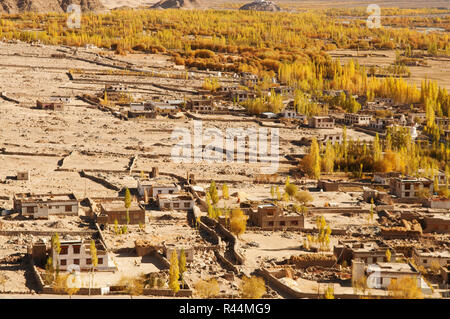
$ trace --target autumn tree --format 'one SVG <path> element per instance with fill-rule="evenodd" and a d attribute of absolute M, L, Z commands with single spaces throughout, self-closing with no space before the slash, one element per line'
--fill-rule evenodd
<path fill-rule="evenodd" d="M 423 299 L 423 294 L 421 290 L 420 286 L 418 286 L 418 278 L 410 276 L 406 277 L 402 277 L 398 279 L 394 278 L 392 279 L 388 288 L 389 295 L 396 299 Z"/>
<path fill-rule="evenodd" d="M 201 280 L 194 285 L 194 287 L 198 295 L 202 298 L 203 298 L 207 299 L 216 297 L 219 294 L 220 290 L 219 284 L 216 279 L 211 278 L 209 281 Z"/>
<path fill-rule="evenodd" d="M 222 186 L 222 197 L 227 200 L 228 198 L 229 200 L 229 192 L 228 187 L 226 183 L 225 182 Z"/>
<path fill-rule="evenodd" d="M 266 292 L 266 289 L 264 280 L 260 277 L 254 276 L 250 276 L 252 277 L 248 278 L 244 276 L 245 277 L 242 277 L 241 287 L 240 285 L 242 299 L 243 298 L 252 299 L 259 299 L 263 297 Z"/>
<path fill-rule="evenodd" d="M 179 266 L 180 278 L 182 281 L 184 286 L 184 284 L 183 274 L 184 274 L 186 270 L 186 254 L 184 248 L 182 248 L 180 252 L 179 261 Z"/>
<path fill-rule="evenodd" d="M 169 280 L 169 287 L 173 292 L 175 295 L 180 289 L 180 285 L 179 280 L 180 274 L 178 258 L 176 250 L 173 250 L 170 259 Z"/>
<path fill-rule="evenodd" d="M 243 210 L 238 209 L 234 209 L 231 211 L 230 222 L 230 229 L 232 233 L 239 237 L 241 235 L 245 232 L 248 216 L 244 214 Z"/>
<path fill-rule="evenodd" d="M 129 209 L 131 206 L 131 195 L 130 191 L 127 186 L 127 189 L 126 187 L 125 192 L 124 205 L 126 209 L 126 219 L 127 225 L 129 224 L 130 220 L 129 213 Z"/>

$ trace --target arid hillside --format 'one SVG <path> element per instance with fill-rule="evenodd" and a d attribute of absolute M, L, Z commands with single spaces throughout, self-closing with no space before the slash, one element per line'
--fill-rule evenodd
<path fill-rule="evenodd" d="M 66 11 L 67 7 L 72 3 L 79 4 L 83 11 L 98 11 L 104 9 L 103 3 L 99 0 L 0 0 L 0 13 L 17 13 L 26 11 L 39 12 L 59 12 Z"/>

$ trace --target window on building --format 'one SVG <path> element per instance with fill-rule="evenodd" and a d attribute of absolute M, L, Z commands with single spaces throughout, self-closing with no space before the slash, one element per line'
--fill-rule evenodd
<path fill-rule="evenodd" d="M 280 221 L 279 224 L 281 226 L 285 226 L 285 221 Z"/>
<path fill-rule="evenodd" d="M 162 190 L 158 190 L 158 194 L 162 194 Z"/>
<path fill-rule="evenodd" d="M 62 266 L 66 266 L 67 265 L 67 261 L 65 259 L 61 259 L 60 261 L 60 265 Z"/>
<path fill-rule="evenodd" d="M 170 203 L 164 203 L 164 208 L 169 209 L 170 209 Z"/>
<path fill-rule="evenodd" d="M 291 225 L 298 226 L 298 221 L 291 221 Z"/>
<path fill-rule="evenodd" d="M 268 224 L 269 226 L 273 226 L 274 224 L 274 222 L 273 221 L 269 221 Z"/>
<path fill-rule="evenodd" d="M 175 203 L 173 204 L 174 208 L 179 208 L 180 204 L 179 203 Z"/>
<path fill-rule="evenodd" d="M 411 188 L 411 184 L 405 184 L 404 189 L 406 190 L 410 190 Z"/>
<path fill-rule="evenodd" d="M 423 264 L 427 264 L 427 260 L 425 259 L 423 259 Z"/>
<path fill-rule="evenodd" d="M 86 263 L 87 265 L 91 265 L 92 263 L 92 261 L 89 257 L 87 260 L 86 258 Z"/>
<path fill-rule="evenodd" d="M 61 246 L 60 249 L 60 253 L 58 254 L 63 255 L 67 255 L 68 253 L 68 246 Z"/>
<path fill-rule="evenodd" d="M 74 259 L 74 263 L 75 265 L 79 265 L 80 264 L 80 260 L 78 259 Z"/>
<path fill-rule="evenodd" d="M 80 247 L 82 246 L 78 245 L 74 245 L 73 248 L 74 254 L 80 254 Z"/>
<path fill-rule="evenodd" d="M 72 210 L 72 206 L 70 205 L 66 205 L 65 208 L 65 212 L 71 212 Z"/>
<path fill-rule="evenodd" d="M 103 264 L 103 258 L 98 258 L 98 262 L 99 266 L 101 264 Z"/>
<path fill-rule="evenodd" d="M 27 207 L 27 213 L 30 214 L 34 213 L 34 207 Z"/>
<path fill-rule="evenodd" d="M 405 197 L 409 197 L 410 196 L 410 192 L 405 192 Z"/>
<path fill-rule="evenodd" d="M 174 191 L 173 190 L 169 190 L 169 194 L 173 194 Z"/>
<path fill-rule="evenodd" d="M 189 202 L 185 202 L 184 205 L 185 208 L 189 208 L 190 207 L 190 203 Z"/>

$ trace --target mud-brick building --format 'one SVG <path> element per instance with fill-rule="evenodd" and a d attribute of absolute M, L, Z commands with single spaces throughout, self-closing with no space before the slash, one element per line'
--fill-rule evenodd
<path fill-rule="evenodd" d="M 361 241 L 359 240 L 340 240 L 337 245 L 333 247 L 333 253 L 336 257 L 338 263 L 342 263 L 345 261 L 349 266 L 354 260 L 370 264 L 380 262 L 388 262 L 387 254 L 386 253 L 389 249 L 391 256 L 390 260 L 394 261 L 397 257 L 396 251 L 391 247 L 382 241 L 378 240 Z"/>
<path fill-rule="evenodd" d="M 22 193 L 18 194 L 15 194 L 13 198 L 14 210 L 24 216 L 29 216 L 35 218 L 48 218 L 49 215 L 78 215 L 79 206 L 79 202 L 75 195 L 71 193 L 67 194 L 41 194 Z"/>
<path fill-rule="evenodd" d="M 429 233 L 433 232 L 438 233 L 450 233 L 450 218 L 448 215 L 440 214 L 434 214 L 436 215 L 425 216 L 424 219 L 424 224 L 425 226 L 423 230 L 424 233 Z"/>
<path fill-rule="evenodd" d="M 100 213 L 97 217 L 97 222 L 99 225 L 114 224 L 116 219 L 119 225 L 127 224 L 127 210 L 124 205 L 124 202 L 120 201 L 116 201 L 118 202 L 102 203 L 100 206 Z M 139 206 L 135 203 L 132 203 L 128 210 L 129 220 L 129 224 L 139 225 L 140 224 L 145 224 L 146 221 L 145 216 L 145 210 Z"/>
<path fill-rule="evenodd" d="M 60 111 L 64 110 L 64 105 L 62 102 L 56 101 L 43 101 L 37 100 L 36 103 L 36 107 L 39 109 L 45 110 Z"/>
<path fill-rule="evenodd" d="M 285 229 L 296 230 L 304 228 L 304 215 L 294 212 L 288 212 L 284 211 L 279 207 L 275 205 L 271 204 L 264 204 L 258 206 L 257 212 L 251 212 L 249 221 L 254 225 L 260 227 L 264 230 L 281 230 Z"/>

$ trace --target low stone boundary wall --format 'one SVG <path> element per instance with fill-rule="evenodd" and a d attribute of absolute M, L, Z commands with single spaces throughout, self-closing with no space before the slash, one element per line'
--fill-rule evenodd
<path fill-rule="evenodd" d="M 80 176 L 83 177 L 87 178 L 95 182 L 100 184 L 109 189 L 116 191 L 120 191 L 120 188 L 119 188 L 111 183 L 102 178 L 91 175 L 86 173 L 84 170 L 80 172 Z"/>
<path fill-rule="evenodd" d="M 218 260 L 223 266 L 226 270 L 232 271 L 236 274 L 239 274 L 239 271 L 235 265 L 234 265 L 218 251 L 214 251 L 215 255 Z"/>
<path fill-rule="evenodd" d="M 25 235 L 46 236 L 51 236 L 55 234 L 56 231 L 59 235 L 85 236 L 91 236 L 98 232 L 96 230 L 76 231 L 66 231 L 62 230 L 52 231 L 48 231 L 26 230 L 0 230 L 0 236 L 14 236 Z"/>

